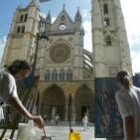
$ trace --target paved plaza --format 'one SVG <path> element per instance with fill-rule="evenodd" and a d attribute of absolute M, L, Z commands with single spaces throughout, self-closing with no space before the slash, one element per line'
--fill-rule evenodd
<path fill-rule="evenodd" d="M 65 126 L 46 126 L 45 128 L 47 135 L 47 136 L 51 136 L 52 139 L 50 140 L 68 140 L 69 138 L 68 139 L 69 133 L 69 127 Z M 78 131 L 81 135 L 81 140 L 106 140 L 104 139 L 98 139 L 94 137 L 94 127 L 88 127 L 90 128 L 86 131 L 84 131 L 83 127 L 73 127 L 74 131 Z M 43 135 L 43 130 L 36 129 L 38 137 L 41 137 L 39 136 Z M 5 140 L 6 137 L 7 139 L 10 133 L 10 130 L 8 130 L 8 132 L 6 134 L 4 139 L 2 140 Z M 17 131 L 15 134 L 15 139 L 16 137 Z M 1 130 L 0 132 L 1 134 Z"/>

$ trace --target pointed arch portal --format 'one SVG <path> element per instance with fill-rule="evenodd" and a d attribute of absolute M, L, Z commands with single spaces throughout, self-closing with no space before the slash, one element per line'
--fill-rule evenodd
<path fill-rule="evenodd" d="M 88 86 L 84 85 L 83 85 L 76 91 L 75 100 L 75 104 L 76 116 L 76 120 L 77 122 L 81 122 L 83 117 L 85 117 L 83 116 L 87 113 L 89 117 L 89 121 L 92 122 L 94 121 L 94 99 L 93 92 Z"/>
<path fill-rule="evenodd" d="M 46 115 L 48 120 L 54 120 L 55 115 L 58 114 L 60 118 L 60 120 L 62 120 L 63 122 L 65 115 L 65 96 L 63 91 L 60 87 L 56 85 L 53 85 L 51 86 L 45 90 L 42 101 L 41 108 L 41 113 L 42 115 Z"/>

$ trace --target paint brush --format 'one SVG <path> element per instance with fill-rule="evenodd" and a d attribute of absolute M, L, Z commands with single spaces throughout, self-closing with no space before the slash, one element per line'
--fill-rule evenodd
<path fill-rule="evenodd" d="M 45 137 L 47 137 L 47 135 L 45 129 L 46 128 L 43 128 L 43 132 Z"/>

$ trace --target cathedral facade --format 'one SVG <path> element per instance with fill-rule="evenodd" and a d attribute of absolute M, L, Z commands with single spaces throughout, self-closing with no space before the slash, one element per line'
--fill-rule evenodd
<path fill-rule="evenodd" d="M 10 64 L 14 59 L 26 59 L 31 65 L 36 57 L 35 70 L 35 75 L 40 77 L 36 90 L 39 94 L 39 113 L 47 116 L 48 120 L 51 120 L 56 113 L 60 116 L 60 120 L 64 121 L 68 121 L 68 106 L 69 94 L 72 98 L 72 121 L 80 122 L 86 112 L 89 116 L 89 120 L 93 122 L 94 115 L 95 89 L 94 84 L 95 78 L 114 77 L 119 69 L 128 69 L 132 74 L 130 55 L 124 22 L 120 2 L 119 0 L 92 0 L 92 23 L 93 53 L 90 52 L 84 49 L 83 41 L 84 35 L 84 30 L 82 27 L 82 18 L 79 8 L 73 20 L 67 12 L 64 5 L 59 15 L 53 23 L 50 12 L 48 14 L 45 18 L 40 15 L 37 4 L 33 1 L 25 8 L 18 7 L 15 12 L 6 44 L 2 61 L 2 65 Z"/>

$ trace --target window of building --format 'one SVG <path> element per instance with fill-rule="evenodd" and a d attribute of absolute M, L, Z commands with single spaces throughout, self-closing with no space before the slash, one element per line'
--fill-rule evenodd
<path fill-rule="evenodd" d="M 20 26 L 18 26 L 17 29 L 17 33 L 20 33 Z"/>
<path fill-rule="evenodd" d="M 61 70 L 59 74 L 59 80 L 65 80 L 65 71 L 63 70 Z"/>
<path fill-rule="evenodd" d="M 108 8 L 108 4 L 104 4 L 103 8 L 104 10 L 104 14 L 108 14 L 109 13 Z"/>
<path fill-rule="evenodd" d="M 22 33 L 26 32 L 25 31 L 25 26 L 22 26 Z"/>
<path fill-rule="evenodd" d="M 109 27 L 110 25 L 110 23 L 109 18 L 105 18 L 104 21 L 104 27 Z"/>
<path fill-rule="evenodd" d="M 25 16 L 21 15 L 20 17 L 20 21 L 23 21 L 23 17 Z"/>
<path fill-rule="evenodd" d="M 28 15 L 29 14 L 25 14 L 25 18 L 24 20 L 26 23 Z"/>
<path fill-rule="evenodd" d="M 118 71 L 118 67 L 116 66 L 110 66 L 109 68 L 109 72 L 110 76 L 116 76 L 116 75 Z"/>
<path fill-rule="evenodd" d="M 58 79 L 58 75 L 56 70 L 54 70 L 52 74 L 52 80 L 57 80 Z"/>
<path fill-rule="evenodd" d="M 51 74 L 50 76 L 50 72 L 51 71 L 47 70 L 45 76 L 45 80 L 50 80 Z"/>
<path fill-rule="evenodd" d="M 68 80 L 71 80 L 72 78 L 72 71 L 70 70 L 69 69 L 66 75 L 66 79 Z"/>
<path fill-rule="evenodd" d="M 63 15 L 62 17 L 61 15 L 61 21 L 65 21 L 66 19 L 67 18 Z"/>
<path fill-rule="evenodd" d="M 107 47 L 108 46 L 112 46 L 112 40 L 110 36 L 108 38 L 107 36 L 106 42 Z"/>

